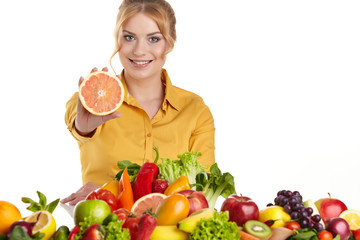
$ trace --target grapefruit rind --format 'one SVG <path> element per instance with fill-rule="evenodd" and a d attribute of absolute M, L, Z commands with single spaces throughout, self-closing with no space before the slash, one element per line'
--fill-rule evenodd
<path fill-rule="evenodd" d="M 136 217 L 140 217 L 144 211 L 149 210 L 150 210 L 155 213 L 155 211 L 157 207 L 161 200 L 167 197 L 165 194 L 159 193 L 151 193 L 146 195 L 145 195 L 137 200 L 135 202 L 133 206 L 132 207 L 131 211 Z M 149 201 L 150 199 L 150 203 L 149 205 Z M 140 207 L 140 211 L 139 209 Z"/>
<path fill-rule="evenodd" d="M 121 105 L 123 101 L 124 97 L 124 88 L 120 80 L 117 76 L 112 74 L 105 71 L 96 71 L 89 74 L 82 82 L 79 87 L 79 98 L 82 104 L 86 110 L 95 115 L 100 116 L 104 116 L 112 113 L 116 111 Z"/>

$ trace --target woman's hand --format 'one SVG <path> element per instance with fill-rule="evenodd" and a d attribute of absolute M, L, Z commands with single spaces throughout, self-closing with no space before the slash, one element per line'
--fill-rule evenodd
<path fill-rule="evenodd" d="M 100 187 L 100 186 L 91 182 L 87 182 L 78 190 L 74 193 L 73 193 L 69 196 L 65 198 L 60 201 L 62 204 L 69 203 L 69 205 L 75 205 L 80 201 L 85 200 L 88 194 Z"/>
<path fill-rule="evenodd" d="M 103 124 L 107 121 L 116 118 L 120 117 L 121 115 L 120 113 L 116 111 L 108 115 L 104 116 L 100 116 L 94 115 L 87 111 L 83 106 L 79 98 L 78 97 L 77 109 L 77 113 L 75 121 L 75 127 L 78 133 L 83 136 L 88 136 L 92 134 L 97 127 Z M 79 83 L 79 87 L 84 78 L 83 77 L 80 77 Z M 93 68 L 91 72 L 99 71 L 97 69 L 97 68 Z M 109 70 L 105 67 L 101 70 L 103 71 L 107 71 Z"/>

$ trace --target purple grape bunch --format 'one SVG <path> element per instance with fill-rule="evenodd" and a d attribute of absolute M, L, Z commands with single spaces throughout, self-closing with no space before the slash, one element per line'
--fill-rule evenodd
<path fill-rule="evenodd" d="M 291 219 L 296 221 L 300 224 L 301 228 L 313 228 L 319 231 L 324 229 L 323 223 L 320 223 L 321 219 L 319 214 L 313 214 L 313 209 L 310 207 L 305 207 L 303 203 L 301 194 L 298 191 L 282 190 L 277 193 L 277 197 L 273 200 L 276 206 L 282 206 L 287 213 L 291 216 Z M 266 206 L 272 206 L 274 204 L 270 203 Z"/>

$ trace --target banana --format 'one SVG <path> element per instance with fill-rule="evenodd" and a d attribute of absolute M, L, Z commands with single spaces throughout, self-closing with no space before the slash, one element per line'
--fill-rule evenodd
<path fill-rule="evenodd" d="M 160 225 L 156 226 L 150 237 L 150 240 L 187 240 L 188 238 L 188 233 L 184 232 L 185 231 L 180 230 L 175 226 L 177 225 L 159 226 Z"/>
<path fill-rule="evenodd" d="M 208 208 L 204 208 L 194 212 L 186 218 L 180 221 L 177 225 L 178 228 L 183 231 L 190 233 L 194 231 L 201 219 L 208 219 L 213 217 L 216 210 L 214 209 Z"/>

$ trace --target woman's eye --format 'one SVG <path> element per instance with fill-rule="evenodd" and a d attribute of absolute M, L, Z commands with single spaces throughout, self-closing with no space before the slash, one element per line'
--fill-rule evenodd
<path fill-rule="evenodd" d="M 151 42 L 157 42 L 161 39 L 157 37 L 156 37 L 152 37 L 148 40 Z"/>
<path fill-rule="evenodd" d="M 125 40 L 129 41 L 134 40 L 134 37 L 130 35 L 126 35 L 124 36 Z"/>

